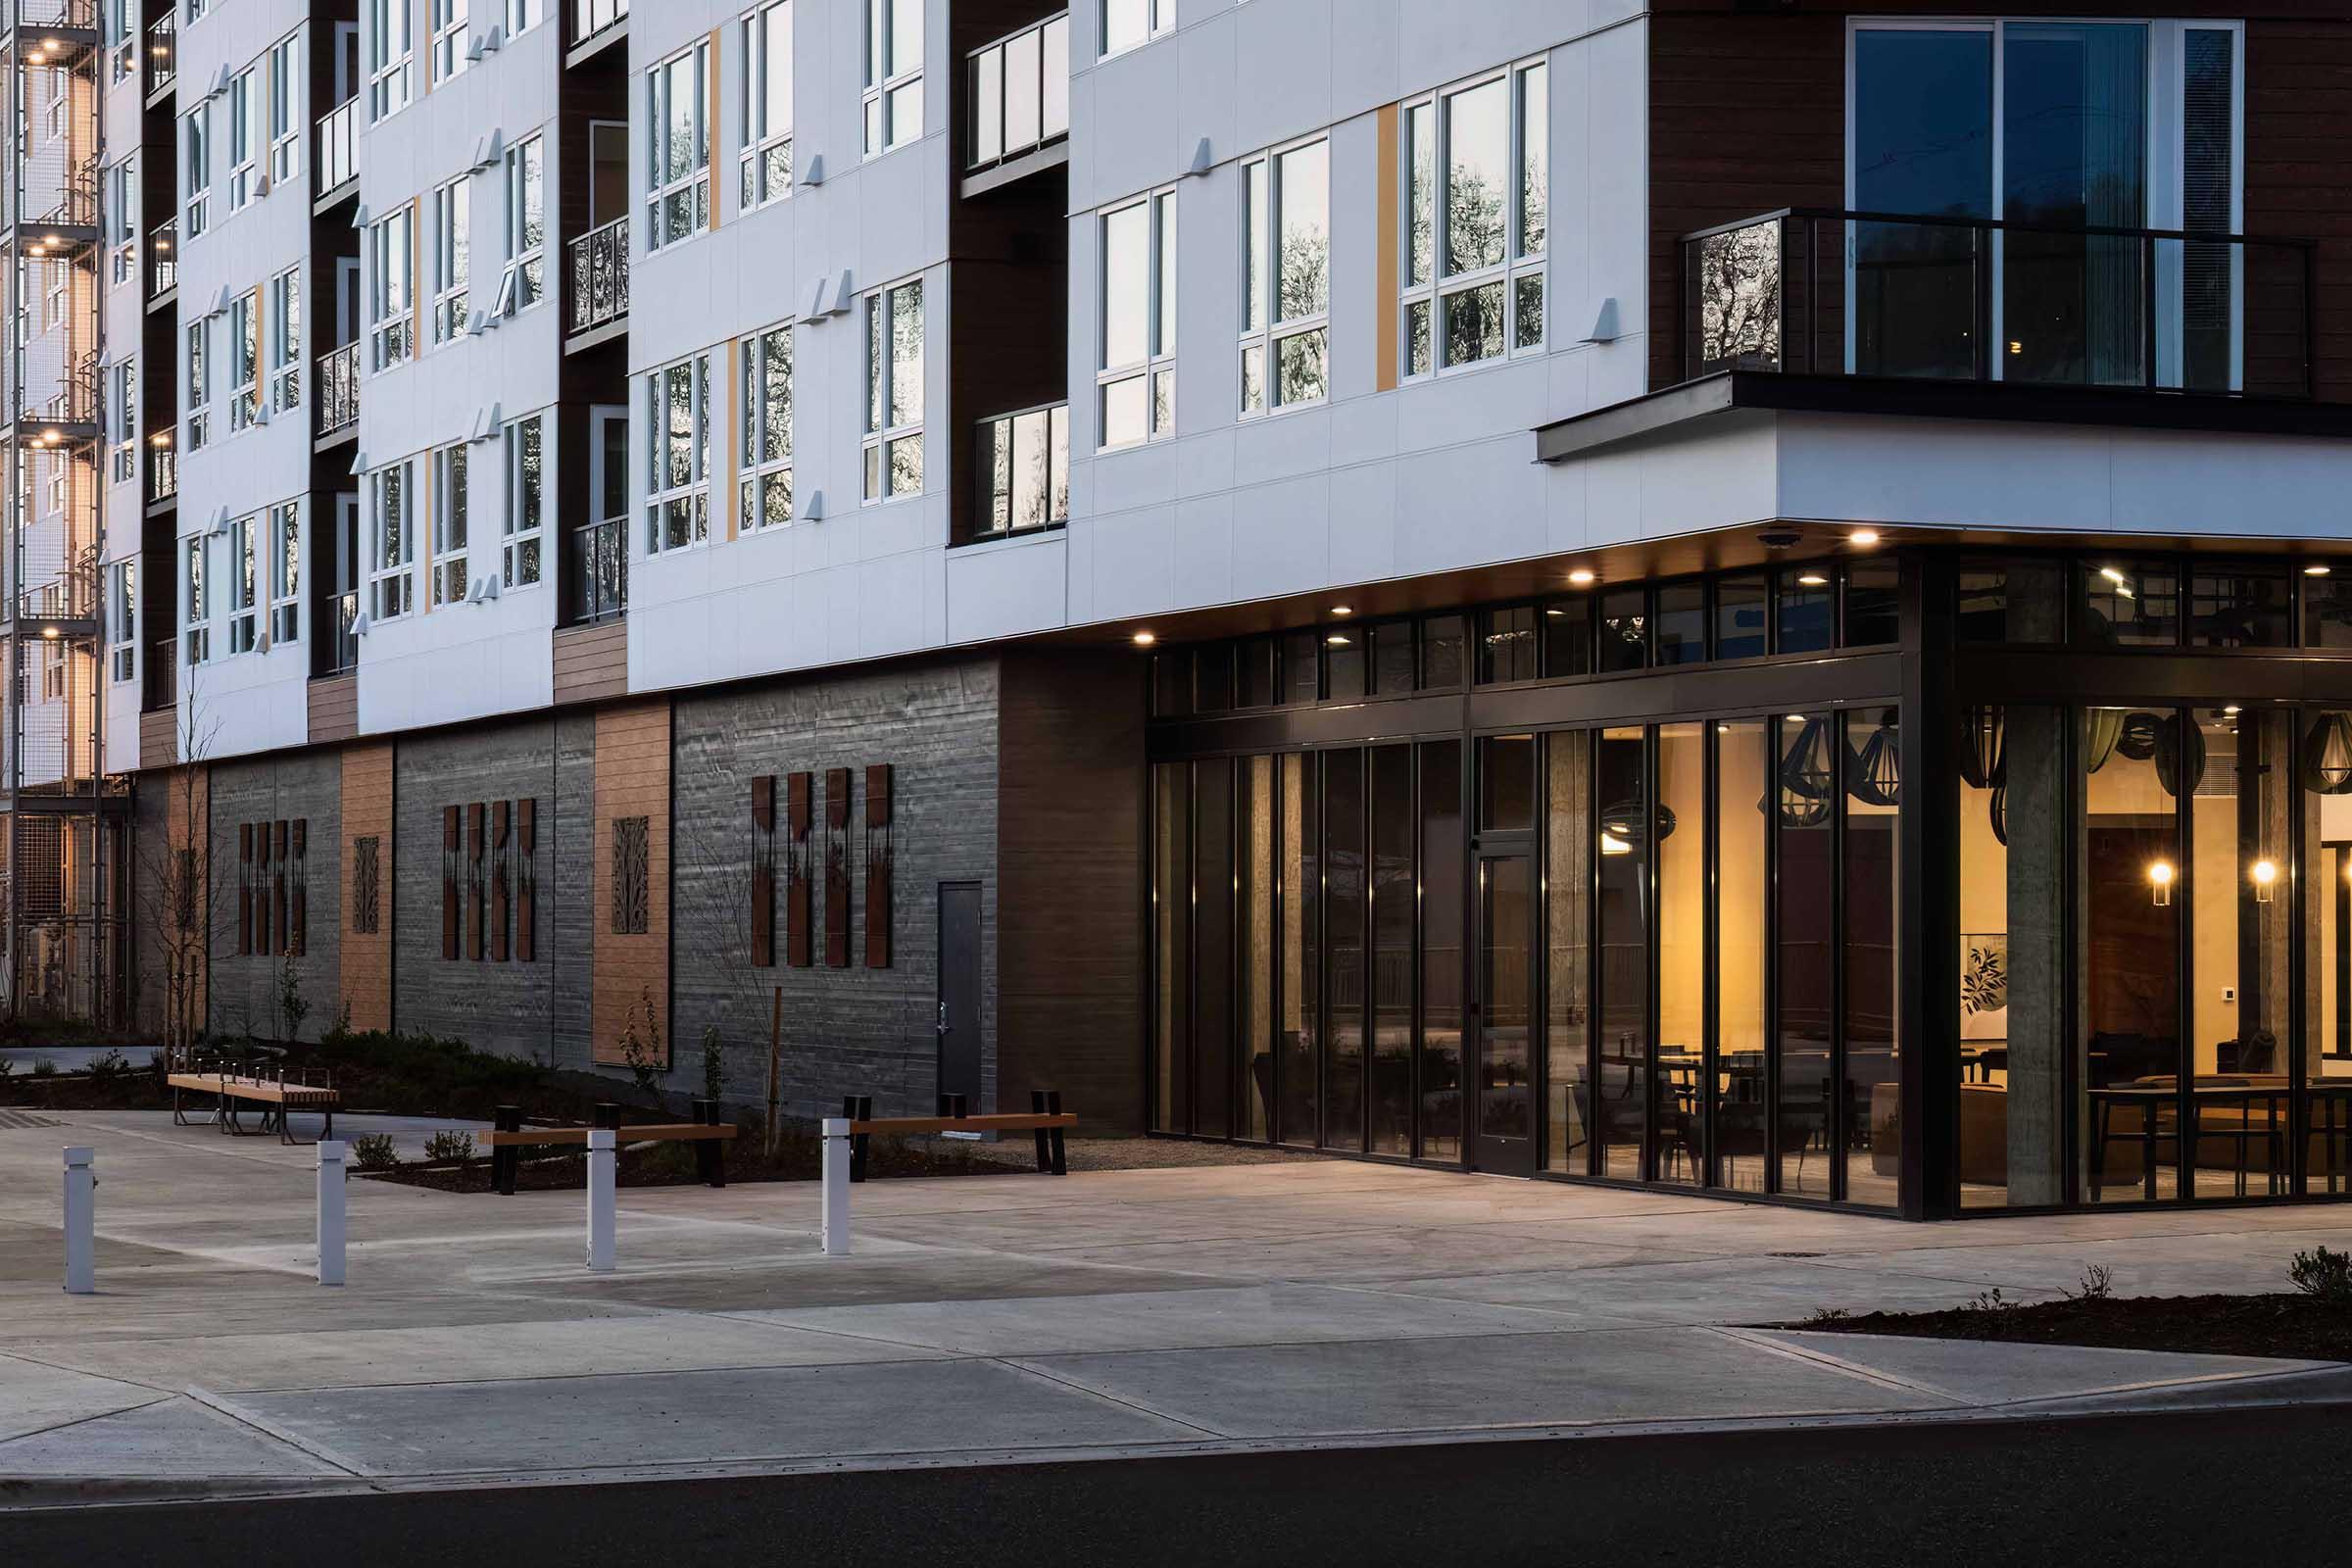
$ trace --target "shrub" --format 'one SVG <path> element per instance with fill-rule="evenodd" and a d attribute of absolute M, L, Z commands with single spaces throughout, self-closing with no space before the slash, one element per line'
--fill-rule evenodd
<path fill-rule="evenodd" d="M 128 1076 L 132 1066 L 119 1050 L 111 1049 L 90 1063 L 88 1074 L 94 1087 L 106 1088 Z"/>
<path fill-rule="evenodd" d="M 1997 1286 L 1980 1293 L 1978 1297 L 1963 1306 L 1963 1311 L 1980 1312 L 1996 1315 L 2014 1310 L 2021 1304 L 2005 1298 L 2001 1290 Z"/>
<path fill-rule="evenodd" d="M 2093 1263 L 2083 1267 L 2078 1290 L 2065 1293 L 2069 1299 L 2080 1301 L 2099 1301 L 2109 1299 L 2112 1294 L 2112 1271 L 2105 1265 Z"/>
<path fill-rule="evenodd" d="M 15 1061 L 13 1057 L 0 1055 L 0 1080 L 4 1080 L 13 1074 L 15 1067 Z"/>
<path fill-rule="evenodd" d="M 56 1075 L 57 1069 L 55 1061 L 47 1056 L 41 1056 L 34 1060 L 30 1074 L 36 1078 L 49 1078 Z"/>
<path fill-rule="evenodd" d="M 476 1149 L 475 1139 L 470 1132 L 460 1130 L 444 1130 L 432 1133 L 427 1139 L 424 1148 L 427 1159 L 433 1161 L 462 1161 L 472 1157 Z"/>
<path fill-rule="evenodd" d="M 281 956 L 277 980 L 276 1009 L 280 1028 L 280 1043 L 293 1044 L 299 1040 L 300 1030 L 311 1009 L 311 1005 L 304 994 L 301 975 L 296 963 L 294 950 L 289 946 Z"/>
<path fill-rule="evenodd" d="M 1839 1324 L 1849 1319 L 1850 1315 L 1848 1309 L 1837 1307 L 1822 1307 L 1815 1310 L 1805 1321 L 1807 1325 L 1825 1327 Z"/>
<path fill-rule="evenodd" d="M 2332 1250 L 2323 1246 L 2309 1250 L 2297 1251 L 2290 1260 L 2289 1276 L 2291 1282 L 2303 1295 L 2333 1305 L 2352 1306 L 2352 1254 Z"/>
<path fill-rule="evenodd" d="M 631 1073 L 640 1096 L 649 1100 L 659 1100 L 662 1074 L 665 1067 L 660 1017 L 648 986 L 642 989 L 640 1001 L 631 1004 L 625 1019 L 619 1044 L 621 1056 Z"/>
<path fill-rule="evenodd" d="M 399 1164 L 398 1148 L 393 1136 L 383 1133 L 369 1133 L 361 1135 L 353 1140 L 351 1146 L 354 1161 L 361 1170 L 376 1171 L 392 1169 Z"/>

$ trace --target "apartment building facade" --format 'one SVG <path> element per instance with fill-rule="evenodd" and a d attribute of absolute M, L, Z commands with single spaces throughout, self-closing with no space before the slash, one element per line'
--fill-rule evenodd
<path fill-rule="evenodd" d="M 2323 149 L 2352 109 L 2352 26 L 2313 4 L 2242 19 L 2142 5 L 1985 10 L 1711 0 L 1091 0 L 1062 12 L 1019 1 L 214 0 L 89 19 L 98 194 L 89 259 L 104 605 L 83 637 L 100 707 L 86 813 L 122 883 L 89 989 L 127 1015 L 266 1032 L 288 973 L 314 1010 L 611 1071 L 654 1039 L 681 1088 L 715 1030 L 731 1098 L 757 1098 L 779 1016 L 788 1103 L 1016 1104 L 1047 1087 L 1107 1127 L 1908 1214 L 2337 1197 L 2352 1174 L 2352 585 L 2344 545 L 2352 189 Z M 19 552 L 58 514 L 35 453 Z"/>

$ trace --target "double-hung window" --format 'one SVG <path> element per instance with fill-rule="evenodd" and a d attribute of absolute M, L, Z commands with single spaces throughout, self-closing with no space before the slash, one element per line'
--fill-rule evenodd
<path fill-rule="evenodd" d="M 253 425 L 260 408 L 259 388 L 260 345 L 256 293 L 250 291 L 236 295 L 231 303 L 229 340 L 231 382 L 230 427 L 232 435 Z"/>
<path fill-rule="evenodd" d="M 278 41 L 270 51 L 267 124 L 270 188 L 295 178 L 300 172 L 305 133 L 303 86 L 301 82 L 302 39 L 298 32 Z"/>
<path fill-rule="evenodd" d="M 536 414 L 507 425 L 504 436 L 506 505 L 503 521 L 502 573 L 505 587 L 512 589 L 537 584 L 542 576 L 544 525 L 547 494 L 545 416 Z"/>
<path fill-rule="evenodd" d="M 433 529 L 431 602 L 435 607 L 466 602 L 468 592 L 467 564 L 469 513 L 467 444 L 461 443 L 433 450 L 431 457 Z"/>
<path fill-rule="evenodd" d="M 111 286 L 122 287 L 137 278 L 137 225 L 139 218 L 139 163 L 135 152 L 106 169 L 102 186 L 101 220 L 102 236 L 109 255 Z"/>
<path fill-rule="evenodd" d="M 702 543 L 709 537 L 711 377 L 710 353 L 704 352 L 656 370 L 646 378 L 648 417 L 647 549 L 651 555 Z"/>
<path fill-rule="evenodd" d="M 793 94 L 793 8 L 790 0 L 777 0 L 748 15 L 742 23 L 743 42 L 742 144 L 740 153 L 741 204 L 745 211 L 789 194 L 792 180 Z"/>
<path fill-rule="evenodd" d="M 184 240 L 199 237 L 208 230 L 212 180 L 209 115 L 207 106 L 200 103 L 182 118 L 183 185 L 182 196 Z"/>
<path fill-rule="evenodd" d="M 868 410 L 862 445 L 863 499 L 869 503 L 916 495 L 923 490 L 924 321 L 922 280 L 914 278 L 871 292 L 863 299 L 867 341 Z"/>
<path fill-rule="evenodd" d="M 259 515 L 249 515 L 232 522 L 227 536 L 230 597 L 229 655 L 234 656 L 256 650 L 259 625 Z"/>
<path fill-rule="evenodd" d="M 430 0 L 431 79 L 435 83 L 445 81 L 464 72 L 468 64 L 466 56 L 469 0 Z"/>
<path fill-rule="evenodd" d="M 301 630 L 302 553 L 303 547 L 302 503 L 291 499 L 268 509 L 270 564 L 270 639 L 272 647 L 299 641 Z"/>
<path fill-rule="evenodd" d="M 380 121 L 406 108 L 414 96 L 414 52 L 412 0 L 368 0 L 369 28 L 368 80 L 370 121 Z"/>
<path fill-rule="evenodd" d="M 106 378 L 106 406 L 104 410 L 108 438 L 110 483 L 129 483 L 137 476 L 137 360 L 126 357 L 108 368 Z"/>
<path fill-rule="evenodd" d="M 208 662 L 210 645 L 211 588 L 207 563 L 207 541 L 203 536 L 186 539 L 183 546 L 183 662 L 191 667 Z"/>
<path fill-rule="evenodd" d="M 793 376 L 792 330 L 788 323 L 749 336 L 738 345 L 741 377 L 737 467 L 739 475 L 739 527 L 744 530 L 790 521 L 793 503 Z"/>
<path fill-rule="evenodd" d="M 413 460 L 404 460 L 371 472 L 368 477 L 368 500 L 370 527 L 370 605 L 374 620 L 393 619 L 408 612 L 414 604 Z"/>
<path fill-rule="evenodd" d="M 542 139 L 535 135 L 507 150 L 504 156 L 506 206 L 506 263 L 497 301 L 498 314 L 510 317 L 538 303 L 544 293 L 546 226 L 543 182 L 544 171 Z"/>
<path fill-rule="evenodd" d="M 1323 401 L 1328 389 L 1329 144 L 1319 139 L 1246 162 L 1243 171 L 1243 303 L 1240 346 L 1241 413 L 1249 416 L 1276 408 Z"/>
<path fill-rule="evenodd" d="M 1106 213 L 1102 220 L 1100 404 L 1100 440 L 1106 448 L 1172 435 L 1175 366 L 1175 192 L 1167 189 Z"/>
<path fill-rule="evenodd" d="M 109 566 L 107 608 L 108 660 L 111 679 L 118 684 L 134 679 L 136 669 L 136 586 L 137 564 L 135 561 L 122 561 Z"/>
<path fill-rule="evenodd" d="M 1411 376 L 1542 349 L 1544 341 L 1544 268 L 1547 240 L 1547 70 L 1540 61 L 1519 65 L 1407 106 L 1404 112 L 1402 300 L 1402 373 Z"/>
<path fill-rule="evenodd" d="M 866 0 L 866 81 L 863 95 L 866 156 L 873 156 L 906 144 L 922 135 L 923 0 Z"/>
<path fill-rule="evenodd" d="M 187 326 L 185 363 L 186 378 L 185 398 L 186 451 L 193 453 L 209 444 L 212 379 L 207 323 L 200 319 Z"/>
<path fill-rule="evenodd" d="M 413 352 L 415 295 L 414 208 L 413 203 L 379 220 L 370 227 L 370 334 L 372 369 L 380 371 L 406 361 Z"/>
<path fill-rule="evenodd" d="M 710 134 L 707 99 L 709 43 L 705 41 L 652 68 L 647 74 L 648 178 L 648 252 L 654 251 L 706 229 L 710 218 Z"/>
<path fill-rule="evenodd" d="M 250 66 L 231 77 L 227 105 L 229 127 L 228 212 L 242 211 L 258 194 L 257 181 L 262 108 L 257 69 Z"/>
<path fill-rule="evenodd" d="M 453 341 L 467 331 L 469 285 L 470 176 L 461 176 L 433 191 L 433 271 L 432 331 L 435 344 Z"/>
<path fill-rule="evenodd" d="M 269 286 L 266 314 L 269 343 L 268 364 L 268 405 L 273 416 L 300 408 L 304 356 L 303 303 L 301 269 L 293 268 L 274 275 Z"/>
<path fill-rule="evenodd" d="M 1101 54 L 1107 56 L 1138 46 L 1168 31 L 1174 24 L 1175 0 L 1102 0 Z"/>

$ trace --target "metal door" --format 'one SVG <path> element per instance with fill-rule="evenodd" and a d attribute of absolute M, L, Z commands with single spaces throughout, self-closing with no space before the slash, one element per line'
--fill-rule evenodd
<path fill-rule="evenodd" d="M 981 886 L 976 882 L 940 883 L 938 894 L 938 983 L 936 1027 L 938 1042 L 938 1093 L 966 1096 L 976 1110 L 982 1103 L 981 986 Z"/>

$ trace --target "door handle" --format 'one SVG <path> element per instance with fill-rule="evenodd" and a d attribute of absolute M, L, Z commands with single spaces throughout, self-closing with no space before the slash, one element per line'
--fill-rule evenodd
<path fill-rule="evenodd" d="M 939 1004 L 937 1021 L 935 1027 L 938 1033 L 943 1036 L 951 1033 L 953 1027 L 949 1020 L 947 1004 L 943 1002 Z"/>

